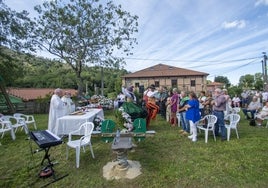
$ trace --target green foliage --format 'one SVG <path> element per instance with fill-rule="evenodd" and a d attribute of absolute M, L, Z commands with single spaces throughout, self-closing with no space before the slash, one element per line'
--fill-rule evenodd
<path fill-rule="evenodd" d="M 117 109 L 115 109 L 114 112 L 114 117 L 117 125 L 121 125 L 121 126 L 126 122 L 122 115 L 122 112 Z"/>
<path fill-rule="evenodd" d="M 254 75 L 248 74 L 245 75 L 240 77 L 239 82 L 239 86 L 246 89 L 252 89 L 254 86 Z"/>
<path fill-rule="evenodd" d="M 238 86 L 241 88 L 245 89 L 262 90 L 263 90 L 264 84 L 263 80 L 263 76 L 262 73 L 255 73 L 255 75 L 247 74 L 240 77 Z"/>
<path fill-rule="evenodd" d="M 122 83 L 121 76 L 122 76 L 128 72 L 124 69 L 110 68 L 103 68 L 103 72 L 104 88 L 105 88 L 104 93 L 105 96 L 109 94 L 110 93 L 116 93 L 116 95 L 121 91 Z M 82 73 L 84 81 L 84 85 L 88 84 L 88 88 L 90 92 L 89 94 L 92 95 L 94 94 L 95 87 L 101 88 L 101 79 L 102 81 L 101 74 L 101 68 L 97 66 L 93 67 L 85 67 L 84 71 Z"/>
<path fill-rule="evenodd" d="M 108 93 L 107 96 L 109 99 L 115 99 L 117 97 L 118 93 L 114 92 L 110 92 L 112 93 Z"/>
<path fill-rule="evenodd" d="M 0 73 L 3 79 L 3 80 L 6 85 L 9 85 L 14 82 L 15 78 L 18 77 L 22 76 L 21 72 L 18 65 L 17 66 L 16 60 L 17 60 L 14 56 L 15 52 L 11 53 L 11 51 L 4 47 L 1 47 L 0 45 Z M 11 73 L 12 71 L 12 75 Z"/>
<path fill-rule="evenodd" d="M 256 73 L 254 77 L 255 79 L 254 80 L 254 84 L 255 90 L 263 90 L 263 83 L 264 85 L 263 80 L 263 75 L 260 73 Z"/>
<path fill-rule="evenodd" d="M 13 49 L 16 51 L 19 51 L 31 49 L 32 45 L 32 43 L 29 37 L 29 36 L 32 31 L 33 27 L 33 23 L 28 16 L 28 12 L 27 11 L 17 12 L 11 9 L 5 5 L 3 1 L 0 1 L 0 23 L 1 27 L 0 32 L 0 47 L 4 46 L 8 48 Z M 0 56 L 2 54 L 0 49 Z"/>
<path fill-rule="evenodd" d="M 5 82 L 5 84 L 10 85 L 14 80 L 16 76 L 20 76 L 24 73 L 20 71 L 20 67 L 17 64 L 18 59 L 14 57 L 15 53 L 23 52 L 33 50 L 32 47 L 33 44 L 30 39 L 29 36 L 33 28 L 33 22 L 28 18 L 28 14 L 26 11 L 18 12 L 12 10 L 3 3 L 3 1 L 0 1 L 0 27 L 1 25 L 0 34 L 0 72 L 2 77 Z M 15 51 L 7 50 L 11 49 Z"/>
<path fill-rule="evenodd" d="M 237 96 L 240 96 L 243 90 L 241 87 L 237 86 L 232 86 L 228 88 L 228 94 L 232 97 L 234 97 L 237 93 Z"/>

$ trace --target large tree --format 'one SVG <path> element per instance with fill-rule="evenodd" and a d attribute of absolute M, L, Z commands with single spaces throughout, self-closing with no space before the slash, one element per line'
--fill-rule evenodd
<path fill-rule="evenodd" d="M 264 85 L 262 84 L 264 84 L 263 80 L 263 76 L 262 73 L 255 73 L 254 78 L 255 78 L 254 81 L 254 86 L 256 90 L 263 90 Z"/>
<path fill-rule="evenodd" d="M 248 89 L 263 90 L 264 85 L 263 87 L 264 82 L 263 81 L 263 77 L 262 73 L 255 73 L 254 75 L 248 74 L 241 76 L 239 80 L 239 86 L 242 88 Z"/>
<path fill-rule="evenodd" d="M 254 86 L 254 75 L 248 74 L 245 75 L 240 77 L 239 82 L 239 86 L 245 89 L 252 89 Z"/>
<path fill-rule="evenodd" d="M 133 16 L 127 12 L 122 10 L 120 5 L 116 5 L 111 1 L 103 3 L 107 1 L 91 0 L 71 0 L 67 3 L 63 0 L 46 1 L 41 5 L 34 7 L 40 15 L 36 19 L 36 30 L 33 36 L 40 49 L 45 50 L 58 57 L 64 62 L 70 65 L 76 74 L 79 93 L 83 92 L 83 81 L 81 74 L 83 67 L 87 65 L 95 65 L 103 67 L 119 67 L 124 64 L 123 59 L 116 56 L 114 56 L 124 54 L 129 55 L 134 44 L 136 44 L 136 38 L 131 36 L 137 31 L 138 24 L 137 22 L 138 16 Z"/>

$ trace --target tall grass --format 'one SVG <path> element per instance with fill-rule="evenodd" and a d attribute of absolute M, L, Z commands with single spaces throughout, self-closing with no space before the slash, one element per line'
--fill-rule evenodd
<path fill-rule="evenodd" d="M 135 151 L 128 154 L 129 160 L 140 161 L 142 174 L 134 179 L 108 180 L 104 179 L 102 169 L 108 162 L 112 161 L 115 157 L 111 149 L 111 143 L 103 143 L 100 138 L 93 138 L 92 142 L 95 155 L 95 159 L 92 159 L 89 149 L 85 153 L 81 153 L 80 160 L 80 168 L 75 168 L 75 150 L 70 150 L 69 157 L 66 161 L 66 143 L 51 148 L 50 154 L 52 159 L 60 162 L 54 166 L 57 176 L 68 174 L 68 176 L 52 184 L 51 187 L 108 187 L 128 187 L 132 188 L 147 187 L 241 187 L 267 187 L 268 183 L 268 129 L 264 127 L 260 128 L 248 126 L 248 121 L 242 116 L 238 128 L 240 139 L 237 139 L 233 131 L 230 141 L 221 142 L 219 137 L 215 143 L 212 135 L 210 136 L 207 145 L 205 142 L 204 133 L 199 133 L 197 143 L 192 142 L 185 136 L 179 135 L 179 127 L 170 127 L 168 123 L 160 117 L 153 121 L 150 128 L 157 132 L 155 136 L 147 138 L 143 141 L 138 143 Z M 0 187 L 40 187 L 53 180 L 52 177 L 44 179 L 37 177 L 41 169 L 40 163 L 45 152 L 40 152 L 32 154 L 31 150 L 37 149 L 37 145 L 33 141 L 29 141 L 24 132 L 19 130 L 16 134 L 17 138 L 14 142 L 7 133 L 1 141 L 0 154 Z M 41 115 L 34 115 L 37 122 L 38 129 L 43 130 L 47 128 L 47 114 Z M 105 111 L 105 119 L 114 119 L 113 111 Z"/>

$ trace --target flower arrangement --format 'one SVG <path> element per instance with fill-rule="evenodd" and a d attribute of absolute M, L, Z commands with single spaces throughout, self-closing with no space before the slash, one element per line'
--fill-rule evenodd
<path fill-rule="evenodd" d="M 131 117 L 128 113 L 124 112 L 124 111 L 123 107 L 121 107 L 115 111 L 115 116 L 117 119 L 119 124 L 123 125 L 128 131 L 132 131 L 133 129 L 133 123 L 131 119 Z"/>
<path fill-rule="evenodd" d="M 101 106 L 102 108 L 111 109 L 113 108 L 113 100 L 105 97 L 106 96 L 97 95 L 93 95 L 90 100 L 91 104 L 94 104 L 98 106 Z"/>

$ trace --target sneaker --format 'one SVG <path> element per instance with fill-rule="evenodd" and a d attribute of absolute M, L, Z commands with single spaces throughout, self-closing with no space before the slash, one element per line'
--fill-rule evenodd
<path fill-rule="evenodd" d="M 189 139 L 193 139 L 193 135 L 189 135 L 188 137 Z"/>
<path fill-rule="evenodd" d="M 179 133 L 183 133 L 184 131 L 185 130 L 180 130 Z"/>
<path fill-rule="evenodd" d="M 188 132 L 185 131 L 181 134 L 184 135 L 188 135 Z"/>

